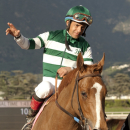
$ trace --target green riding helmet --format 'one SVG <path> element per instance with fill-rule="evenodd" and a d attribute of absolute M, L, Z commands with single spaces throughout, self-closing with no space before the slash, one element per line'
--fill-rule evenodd
<path fill-rule="evenodd" d="M 67 13 L 65 19 L 65 23 L 67 20 L 71 20 L 79 23 L 86 23 L 87 25 L 91 25 L 93 20 L 92 19 L 91 15 L 88 9 L 83 6 L 79 5 L 81 6 L 76 6 L 71 8 Z"/>

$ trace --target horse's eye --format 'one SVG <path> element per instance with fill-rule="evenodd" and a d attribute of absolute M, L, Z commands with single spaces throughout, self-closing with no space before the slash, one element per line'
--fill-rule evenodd
<path fill-rule="evenodd" d="M 82 96 L 87 97 L 87 93 L 85 92 L 81 92 Z"/>

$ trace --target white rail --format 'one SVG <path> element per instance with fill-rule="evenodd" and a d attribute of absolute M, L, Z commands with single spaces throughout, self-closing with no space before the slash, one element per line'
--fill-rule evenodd
<path fill-rule="evenodd" d="M 107 119 L 126 119 L 127 117 L 130 112 L 107 112 L 106 111 Z"/>

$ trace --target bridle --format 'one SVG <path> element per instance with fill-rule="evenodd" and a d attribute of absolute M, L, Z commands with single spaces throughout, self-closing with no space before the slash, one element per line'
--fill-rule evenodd
<path fill-rule="evenodd" d="M 94 77 L 98 76 L 101 77 L 101 75 L 99 74 L 90 74 L 84 75 L 80 77 L 79 78 L 79 73 L 78 71 L 76 78 L 74 87 L 71 101 L 71 106 L 72 104 L 72 102 L 73 96 L 77 85 L 77 94 L 78 108 L 80 115 L 81 119 L 77 119 L 79 118 L 73 116 L 72 114 L 67 111 L 62 107 L 60 106 L 57 100 L 58 99 L 57 92 L 57 81 L 58 73 L 57 73 L 55 81 L 55 102 L 58 108 L 59 108 L 65 113 L 71 117 L 78 123 L 81 125 L 82 129 L 83 130 L 89 130 L 88 121 L 84 116 L 80 105 L 79 99 L 78 88 L 78 84 L 79 80 L 80 80 L 86 77 Z"/>

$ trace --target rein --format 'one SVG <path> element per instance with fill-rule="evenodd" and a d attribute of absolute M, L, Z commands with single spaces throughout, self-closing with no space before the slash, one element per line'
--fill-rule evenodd
<path fill-rule="evenodd" d="M 74 88 L 71 101 L 72 109 L 73 107 L 72 102 L 73 96 L 77 85 L 77 94 L 78 108 L 80 115 L 82 120 L 78 119 L 78 118 L 73 116 L 72 114 L 67 111 L 62 107 L 60 105 L 57 100 L 58 99 L 57 90 L 57 83 L 58 73 L 56 74 L 55 83 L 55 102 L 58 108 L 60 109 L 65 113 L 71 117 L 78 123 L 81 125 L 82 129 L 83 130 L 89 130 L 88 123 L 87 119 L 84 117 L 80 104 L 79 100 L 78 85 L 79 80 L 80 80 L 86 77 L 94 77 L 98 76 L 101 77 L 101 75 L 99 74 L 92 74 L 84 75 L 80 77 L 79 76 L 79 71 L 76 77 Z"/>

